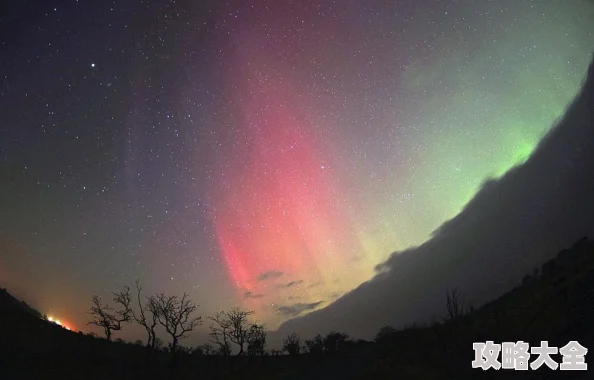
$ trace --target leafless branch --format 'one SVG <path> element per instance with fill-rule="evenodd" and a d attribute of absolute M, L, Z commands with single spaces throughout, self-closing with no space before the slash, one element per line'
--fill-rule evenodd
<path fill-rule="evenodd" d="M 134 313 L 134 320 L 139 324 L 144 327 L 148 335 L 147 346 L 152 349 L 155 349 L 156 345 L 156 333 L 155 329 L 158 323 L 157 316 L 158 310 L 154 301 L 154 297 L 147 298 L 147 303 L 143 307 L 142 300 L 142 288 L 138 279 L 136 281 L 137 299 L 139 310 L 139 314 Z M 149 317 L 147 319 L 147 313 Z"/>
<path fill-rule="evenodd" d="M 90 310 L 93 319 L 87 325 L 94 325 L 103 328 L 106 339 L 110 342 L 113 331 L 120 331 L 124 322 L 129 322 L 133 314 L 131 307 L 130 287 L 124 287 L 124 291 L 116 293 L 113 293 L 113 301 L 120 307 L 116 310 L 110 308 L 108 304 L 103 304 L 100 296 L 93 295 L 92 300 L 93 305 Z"/>
<path fill-rule="evenodd" d="M 187 332 L 191 331 L 196 327 L 202 324 L 202 317 L 192 317 L 192 314 L 198 309 L 198 305 L 188 299 L 188 296 L 185 292 L 182 297 L 174 296 L 167 296 L 162 293 L 153 297 L 149 304 L 157 311 L 156 316 L 157 320 L 165 329 L 172 339 L 170 346 L 171 351 L 174 355 L 180 338 L 184 338 Z"/>
<path fill-rule="evenodd" d="M 218 350 L 221 355 L 225 356 L 229 356 L 231 353 L 231 346 L 229 336 L 231 328 L 230 327 L 230 322 L 228 321 L 224 312 L 220 312 L 209 318 L 209 319 L 213 321 L 214 323 L 210 325 L 210 335 L 212 339 L 212 343 L 218 346 Z"/>

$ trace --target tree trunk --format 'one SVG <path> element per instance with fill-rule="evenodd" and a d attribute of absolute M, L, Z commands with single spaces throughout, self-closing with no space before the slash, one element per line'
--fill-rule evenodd
<path fill-rule="evenodd" d="M 177 347 L 178 339 L 174 337 L 171 344 L 171 351 L 174 357 L 175 357 L 177 351 Z"/>
<path fill-rule="evenodd" d="M 154 332 L 149 329 L 147 329 L 148 337 L 147 347 L 151 349 L 154 349 L 155 347 L 155 336 Z"/>

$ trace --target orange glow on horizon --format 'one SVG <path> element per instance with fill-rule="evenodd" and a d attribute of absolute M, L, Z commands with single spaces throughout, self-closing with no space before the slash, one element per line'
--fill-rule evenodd
<path fill-rule="evenodd" d="M 46 320 L 57 325 L 69 331 L 72 331 L 71 327 L 66 323 L 52 316 L 48 316 Z"/>

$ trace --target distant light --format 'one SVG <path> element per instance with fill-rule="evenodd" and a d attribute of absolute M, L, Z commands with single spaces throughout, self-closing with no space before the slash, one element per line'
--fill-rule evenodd
<path fill-rule="evenodd" d="M 48 316 L 47 319 L 48 321 L 57 325 L 69 331 L 72 331 L 70 327 L 63 323 L 62 321 L 51 316 Z"/>
<path fill-rule="evenodd" d="M 91 67 L 94 68 L 96 67 L 96 64 L 95 63 L 91 63 Z"/>

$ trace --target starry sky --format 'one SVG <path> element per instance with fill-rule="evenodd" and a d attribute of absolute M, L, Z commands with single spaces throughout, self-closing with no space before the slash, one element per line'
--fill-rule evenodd
<path fill-rule="evenodd" d="M 106 296 L 139 278 L 148 292 L 189 293 L 204 317 L 235 305 L 256 311 L 256 318 L 272 330 L 285 320 L 325 306 L 374 275 L 374 267 L 388 258 L 390 253 L 423 243 L 445 221 L 455 216 L 488 178 L 498 177 L 525 160 L 575 95 L 585 75 L 594 46 L 594 5 L 587 0 L 277 1 L 39 1 L 25 0 L 1 5 L 0 26 L 0 286 L 77 329 L 86 330 L 91 294 Z"/>

